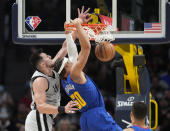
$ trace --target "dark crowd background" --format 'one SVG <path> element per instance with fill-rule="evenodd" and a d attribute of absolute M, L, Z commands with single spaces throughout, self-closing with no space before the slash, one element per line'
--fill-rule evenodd
<path fill-rule="evenodd" d="M 11 37 L 12 39 L 11 32 L 12 32 L 11 25 L 11 11 L 12 4 L 16 1 L 12 0 L 0 0 L 0 131 L 24 131 L 24 125 L 26 117 L 30 110 L 31 97 L 29 83 L 33 70 L 28 61 L 30 54 L 39 48 L 43 48 L 45 52 L 49 54 L 54 57 L 56 53 L 61 47 L 61 45 L 49 46 L 31 46 L 17 45 L 12 42 Z M 150 74 L 151 86 L 151 92 L 153 97 L 158 103 L 159 114 L 158 121 L 158 128 L 154 131 L 168 131 L 170 128 L 170 68 L 170 48 L 169 44 L 157 45 L 142 45 L 146 56 L 147 63 L 146 65 L 148 69 Z M 92 46 L 91 53 L 85 71 L 97 84 L 103 95 L 105 102 L 107 111 L 108 111 L 114 116 L 115 96 L 116 92 L 115 87 L 115 70 L 111 68 L 111 62 L 105 63 L 100 62 L 95 56 L 94 52 L 95 46 Z M 80 113 L 72 115 L 59 115 L 55 121 L 54 131 L 80 131 L 79 121 Z M 41 0 L 41 8 L 45 9 L 49 9 L 52 5 L 62 5 L 62 1 L 56 0 L 51 0 L 51 2 L 47 2 L 43 0 Z M 61 105 L 65 105 L 69 99 L 61 88 L 62 98 Z M 96 4 L 91 0 L 91 8 Z M 62 10 L 62 7 L 58 6 L 58 10 Z M 153 1 L 154 0 L 149 0 L 151 6 Z M 146 14 L 152 11 L 147 11 L 143 13 Z M 59 20 L 57 21 L 63 23 L 63 20 Z M 152 15 L 151 18 L 145 18 L 148 19 L 153 19 Z M 40 0 L 35 1 L 40 2 Z"/>

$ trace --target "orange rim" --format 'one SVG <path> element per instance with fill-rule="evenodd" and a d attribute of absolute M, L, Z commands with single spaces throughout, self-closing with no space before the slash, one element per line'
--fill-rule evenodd
<path fill-rule="evenodd" d="M 104 29 L 108 26 L 104 24 L 82 24 L 82 26 L 85 26 L 90 28 L 97 34 L 103 29 Z M 66 30 L 69 31 L 76 31 L 76 29 L 74 25 L 68 24 L 66 26 Z"/>
<path fill-rule="evenodd" d="M 86 26 L 94 28 L 92 27 L 106 27 L 108 25 L 104 24 L 82 24 L 82 26 Z M 66 28 L 71 27 L 76 27 L 74 25 L 68 24 L 67 23 Z"/>

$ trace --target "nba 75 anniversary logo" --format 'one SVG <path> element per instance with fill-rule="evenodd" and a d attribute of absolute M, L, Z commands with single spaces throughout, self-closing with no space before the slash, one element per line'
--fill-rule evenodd
<path fill-rule="evenodd" d="M 40 24 L 41 20 L 38 16 L 28 16 L 25 21 L 27 24 L 31 29 L 32 30 L 34 31 L 39 24 Z"/>

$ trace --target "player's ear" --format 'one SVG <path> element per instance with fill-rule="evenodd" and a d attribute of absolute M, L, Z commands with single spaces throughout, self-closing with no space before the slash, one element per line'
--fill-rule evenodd
<path fill-rule="evenodd" d="M 45 63 L 42 61 L 41 61 L 38 66 L 39 67 L 41 68 L 45 66 Z"/>

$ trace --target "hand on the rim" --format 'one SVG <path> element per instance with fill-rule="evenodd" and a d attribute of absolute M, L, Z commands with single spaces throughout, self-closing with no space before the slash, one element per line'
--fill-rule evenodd
<path fill-rule="evenodd" d="M 86 11 L 84 11 L 84 7 L 83 5 L 80 13 L 80 9 L 78 7 L 78 18 L 82 19 L 83 23 L 81 24 L 85 24 L 92 19 L 90 16 L 90 14 L 88 13 L 90 9 L 89 7 Z"/>
<path fill-rule="evenodd" d="M 65 34 L 68 34 L 72 32 L 67 30 L 66 29 L 67 25 L 71 23 L 67 22 L 65 22 L 64 24 Z"/>
<path fill-rule="evenodd" d="M 78 102 L 71 101 L 69 102 L 68 103 L 65 107 L 65 113 L 76 113 L 74 112 L 80 109 L 74 107 L 77 106 L 78 106 Z"/>
<path fill-rule="evenodd" d="M 72 24 L 76 27 L 80 26 L 83 22 L 84 21 L 80 18 L 77 18 L 73 20 L 69 20 L 71 21 L 71 25 Z"/>

